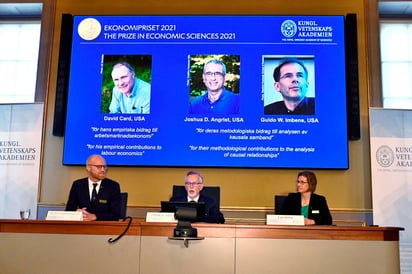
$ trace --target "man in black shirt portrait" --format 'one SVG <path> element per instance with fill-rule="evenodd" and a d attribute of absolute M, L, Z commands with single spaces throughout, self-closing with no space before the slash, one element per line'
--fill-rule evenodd
<path fill-rule="evenodd" d="M 275 68 L 273 73 L 274 81 L 274 87 L 277 92 L 281 93 L 283 100 L 269 104 L 264 107 L 264 114 L 274 114 L 297 115 L 315 115 L 315 98 L 306 97 L 306 95 L 309 83 L 308 82 L 308 71 L 303 62 L 295 58 L 282 59 L 279 65 Z"/>

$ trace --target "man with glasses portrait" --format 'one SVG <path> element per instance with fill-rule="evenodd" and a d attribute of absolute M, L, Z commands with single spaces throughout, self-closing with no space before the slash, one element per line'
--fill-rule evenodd
<path fill-rule="evenodd" d="M 239 114 L 239 96 L 233 93 L 225 88 L 226 76 L 226 66 L 222 61 L 215 59 L 211 59 L 206 62 L 203 69 L 203 76 L 202 74 L 203 82 L 206 87 L 206 92 L 202 95 L 195 98 L 189 103 L 189 114 Z"/>
<path fill-rule="evenodd" d="M 307 97 L 307 93 L 309 85 L 308 78 L 308 70 L 303 62 L 295 58 L 286 58 L 281 60 L 279 65 L 274 70 L 273 74 L 275 91 L 280 93 L 283 99 L 282 101 L 274 102 L 265 106 L 264 109 L 264 114 L 299 115 L 315 115 L 315 98 L 311 97 Z"/>

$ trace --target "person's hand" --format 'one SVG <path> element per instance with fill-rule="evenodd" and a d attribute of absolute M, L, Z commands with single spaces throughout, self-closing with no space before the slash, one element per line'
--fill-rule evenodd
<path fill-rule="evenodd" d="M 304 225 L 315 225 L 316 224 L 314 220 L 306 218 L 304 218 Z"/>
<path fill-rule="evenodd" d="M 94 214 L 93 213 L 89 213 L 86 209 L 87 208 L 84 208 L 76 210 L 82 212 L 83 221 L 93 221 L 97 220 L 97 216 Z"/>

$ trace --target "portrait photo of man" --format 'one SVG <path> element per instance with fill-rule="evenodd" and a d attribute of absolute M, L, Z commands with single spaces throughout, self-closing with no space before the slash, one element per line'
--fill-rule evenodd
<path fill-rule="evenodd" d="M 311 82 L 309 79 L 310 75 L 308 67 L 313 71 L 313 59 L 290 57 L 284 57 L 275 61 L 270 59 L 263 63 L 269 67 L 265 67 L 265 73 L 271 73 L 271 78 L 269 81 L 269 76 L 265 74 L 264 81 L 264 114 L 267 115 L 315 115 L 315 101 L 313 89 L 310 89 Z M 274 69 L 271 65 L 274 64 Z"/>
<path fill-rule="evenodd" d="M 116 56 L 111 55 L 105 56 L 102 95 L 102 100 L 101 113 L 119 114 L 150 114 L 151 87 L 150 80 L 151 70 L 151 56 L 144 55 L 132 56 Z"/>
<path fill-rule="evenodd" d="M 189 114 L 206 114 L 210 115 L 229 114 L 239 114 L 240 110 L 240 105 L 239 86 L 240 76 L 239 72 L 240 68 L 240 60 L 239 56 L 208 56 L 204 57 L 196 56 L 192 56 L 191 72 L 190 94 L 189 105 Z"/>

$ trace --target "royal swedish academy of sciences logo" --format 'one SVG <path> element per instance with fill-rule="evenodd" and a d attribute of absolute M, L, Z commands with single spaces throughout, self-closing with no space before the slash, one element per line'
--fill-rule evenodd
<path fill-rule="evenodd" d="M 297 30 L 297 26 L 295 22 L 291 20 L 286 20 L 282 23 L 281 28 L 281 30 L 282 34 L 286 37 L 292 37 L 296 34 Z"/>
<path fill-rule="evenodd" d="M 379 165 L 383 167 L 388 167 L 392 165 L 394 161 L 394 153 L 391 148 L 385 145 L 383 145 L 378 148 L 376 152 L 376 159 Z"/>

